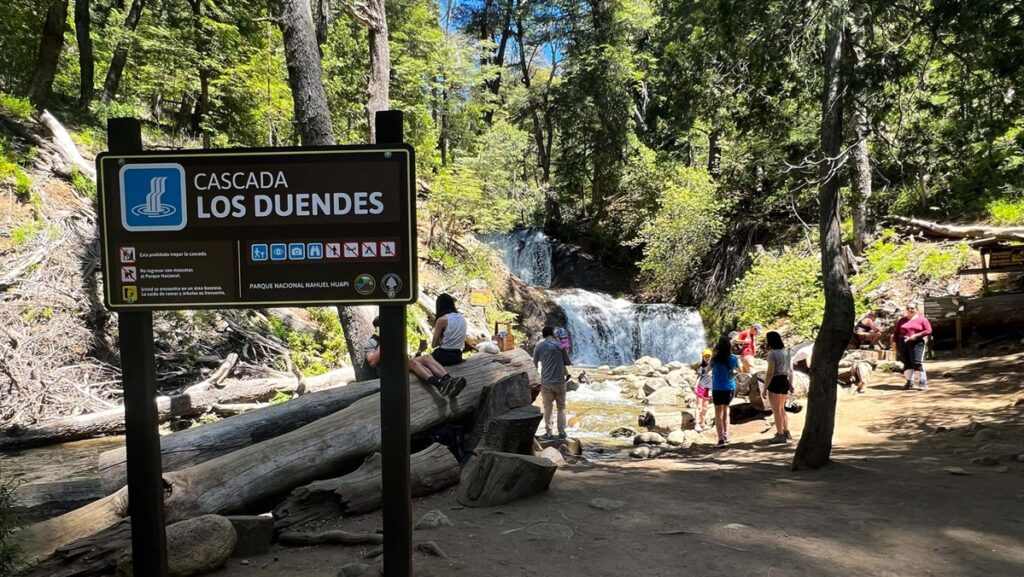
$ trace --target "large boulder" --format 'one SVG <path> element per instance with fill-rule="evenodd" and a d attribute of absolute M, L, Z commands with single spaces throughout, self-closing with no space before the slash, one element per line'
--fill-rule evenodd
<path fill-rule="evenodd" d="M 642 389 L 645 395 L 649 396 L 660 389 L 671 386 L 668 380 L 662 377 L 652 377 L 645 379 Z"/>
<path fill-rule="evenodd" d="M 680 400 L 679 398 L 680 390 L 673 387 L 666 386 L 653 392 L 645 397 L 644 402 L 649 405 L 678 405 Z"/>
<path fill-rule="evenodd" d="M 660 445 L 665 443 L 666 439 L 661 434 L 654 432 L 645 432 L 637 435 L 633 438 L 634 445 L 647 444 Z"/>
<path fill-rule="evenodd" d="M 634 364 L 638 369 L 642 368 L 644 370 L 659 370 L 663 365 L 662 360 L 649 356 L 644 356 L 637 360 Z"/>
<path fill-rule="evenodd" d="M 237 535 L 233 525 L 227 518 L 210 514 L 179 522 L 167 527 L 166 532 L 168 567 L 168 577 L 188 577 L 205 574 L 220 568 L 231 556 L 237 542 Z M 118 564 L 117 573 L 118 577 L 130 577 L 134 575 L 130 555 L 126 555 Z"/>

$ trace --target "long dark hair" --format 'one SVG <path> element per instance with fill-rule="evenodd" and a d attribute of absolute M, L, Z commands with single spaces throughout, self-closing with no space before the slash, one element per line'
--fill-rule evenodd
<path fill-rule="evenodd" d="M 766 341 L 769 348 L 773 350 L 780 349 L 784 349 L 785 347 L 784 343 L 779 333 L 775 331 L 769 331 L 766 336 Z"/>
<path fill-rule="evenodd" d="M 731 353 L 731 343 L 729 337 L 723 336 L 719 338 L 712 360 L 713 363 L 717 363 L 727 367 L 730 365 Z"/>
<path fill-rule="evenodd" d="M 447 293 L 441 293 L 436 300 L 436 318 L 440 318 L 452 313 L 457 313 L 456 303 L 454 297 Z"/>

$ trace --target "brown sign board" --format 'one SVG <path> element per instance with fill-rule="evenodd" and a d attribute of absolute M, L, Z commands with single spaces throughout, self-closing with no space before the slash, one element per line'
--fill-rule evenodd
<path fill-rule="evenodd" d="M 1016 268 L 1024 266 L 1024 246 L 1019 247 L 1005 247 L 991 248 L 986 251 L 988 255 L 988 268 L 992 270 L 997 270 L 1003 268 Z"/>
<path fill-rule="evenodd" d="M 102 153 L 97 161 L 105 303 L 112 311 L 413 303 L 417 294 L 414 153 L 408 145 L 304 148 L 149 152 L 125 155 Z"/>

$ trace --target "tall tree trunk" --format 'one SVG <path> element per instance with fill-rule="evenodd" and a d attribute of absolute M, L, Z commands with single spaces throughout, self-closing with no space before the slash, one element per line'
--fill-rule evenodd
<path fill-rule="evenodd" d="M 33 104 L 40 108 L 45 107 L 49 102 L 52 92 L 52 87 L 64 41 L 64 31 L 66 24 L 68 4 L 68 0 L 51 0 L 44 23 L 33 76 L 31 81 L 29 97 Z"/>
<path fill-rule="evenodd" d="M 335 144 L 330 113 L 325 90 L 322 83 L 320 58 L 315 36 L 310 0 L 279 0 L 279 13 L 277 21 L 283 36 L 289 83 L 293 98 L 294 114 L 302 144 L 307 146 L 328 145 Z"/>
<path fill-rule="evenodd" d="M 202 135 L 203 148 L 210 148 L 210 136 L 203 126 L 204 116 L 208 113 L 210 72 L 207 61 L 207 49 L 209 45 L 202 20 L 202 0 L 189 0 L 192 10 L 193 38 L 194 46 L 199 56 L 198 71 L 200 89 L 196 104 L 191 119 L 192 133 Z"/>
<path fill-rule="evenodd" d="M 390 96 L 390 70 L 391 66 L 389 40 L 385 0 L 366 0 L 365 3 L 356 3 L 346 2 L 344 6 L 347 12 L 368 29 L 370 56 L 370 70 L 368 88 L 368 99 L 366 107 L 368 121 L 370 142 L 376 142 L 375 113 L 379 111 L 388 109 Z"/>
<path fill-rule="evenodd" d="M 302 143 L 308 146 L 335 144 L 330 113 L 321 75 L 320 57 L 317 45 L 310 0 L 279 0 L 277 22 L 282 31 L 290 86 L 293 97 L 294 113 Z M 372 367 L 367 366 L 362 347 L 373 331 L 372 320 L 374 315 L 372 307 L 338 307 L 339 316 L 357 380 L 366 380 L 374 378 Z"/>
<path fill-rule="evenodd" d="M 145 0 L 133 0 L 127 14 L 124 26 L 128 33 L 127 37 L 119 41 L 114 50 L 104 83 L 103 92 L 101 102 L 105 105 L 110 103 L 116 95 L 132 41 L 131 35 L 136 29 L 140 20 Z"/>
<path fill-rule="evenodd" d="M 80 74 L 80 92 L 78 104 L 80 108 L 88 108 L 94 93 L 94 58 L 93 47 L 90 32 L 91 25 L 90 0 L 75 0 L 74 9 L 74 19 L 79 56 Z"/>
<path fill-rule="evenodd" d="M 840 185 L 844 76 L 841 69 L 846 1 L 834 0 L 828 13 L 824 73 L 821 138 L 822 151 L 819 198 L 820 208 L 820 246 L 825 295 L 825 309 L 822 324 L 813 349 L 814 364 L 811 369 L 807 419 L 793 461 L 793 470 L 817 469 L 829 463 L 834 429 L 837 394 L 837 369 L 843 352 L 852 335 L 854 319 L 854 305 L 842 251 L 840 216 Z"/>
<path fill-rule="evenodd" d="M 503 69 L 508 42 L 511 35 L 511 26 L 512 18 L 515 6 L 513 0 L 506 0 L 501 35 L 498 45 L 498 49 L 491 61 L 491 64 L 496 67 L 495 76 L 487 80 L 485 84 L 490 93 L 494 96 L 496 100 L 500 90 Z M 485 122 L 490 126 L 493 121 L 494 109 L 489 106 L 484 115 Z M 526 58 L 521 55 L 522 59 Z"/>
<path fill-rule="evenodd" d="M 721 175 L 721 159 L 722 151 L 720 142 L 721 136 L 720 129 L 714 128 L 708 133 L 708 173 L 714 180 L 718 180 Z"/>
<path fill-rule="evenodd" d="M 860 90 L 856 89 L 860 83 L 855 80 L 847 87 L 848 98 L 852 105 L 852 130 L 855 142 L 851 152 L 852 165 L 851 176 L 851 209 L 853 225 L 852 251 L 857 255 L 862 254 L 866 245 L 869 241 L 869 203 L 872 193 L 872 177 L 868 143 L 871 130 L 869 115 Z M 860 7 L 856 12 L 850 29 L 848 51 L 853 79 L 862 79 L 865 59 L 864 42 L 866 35 L 866 17 L 864 8 Z"/>

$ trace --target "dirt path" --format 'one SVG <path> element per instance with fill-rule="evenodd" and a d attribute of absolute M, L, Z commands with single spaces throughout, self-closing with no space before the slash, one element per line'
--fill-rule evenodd
<path fill-rule="evenodd" d="M 462 509 L 449 492 L 416 502 L 416 516 L 437 508 L 450 517 L 455 526 L 417 533 L 417 539 L 434 539 L 451 558 L 445 560 L 416 556 L 417 575 L 520 576 L 699 576 L 760 577 L 868 575 L 872 577 L 961 576 L 1004 577 L 1024 575 L 1024 462 L 1005 459 L 988 467 L 971 461 L 988 455 L 1024 453 L 1024 406 L 1012 406 L 1022 394 L 1020 375 L 1024 354 L 975 360 L 931 363 L 931 388 L 927 393 L 901 392 L 899 375 L 880 376 L 864 396 L 841 395 L 833 465 L 820 472 L 794 473 L 788 470 L 793 447 L 766 446 L 760 425 L 749 425 L 730 447 L 700 456 L 570 466 L 560 470 L 547 495 L 493 509 Z M 218 576 L 291 575 L 334 577 L 343 564 L 359 560 L 365 549 L 354 547 L 275 548 L 271 554 L 241 562 L 233 559 Z M 379 526 L 379 515 L 329 524 L 333 527 L 373 530 Z M 599 497 L 623 502 L 620 509 L 609 511 L 593 508 L 588 502 Z M 974 438 L 987 422 L 995 432 Z"/>

